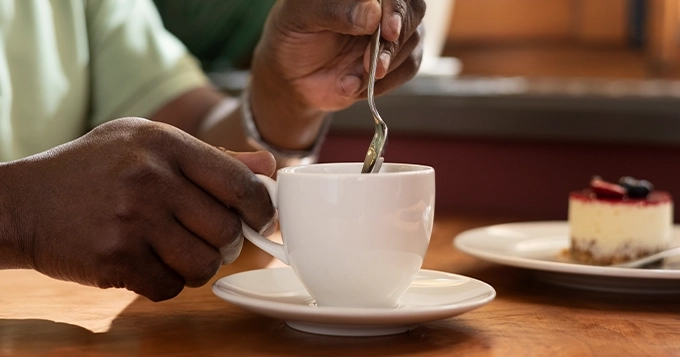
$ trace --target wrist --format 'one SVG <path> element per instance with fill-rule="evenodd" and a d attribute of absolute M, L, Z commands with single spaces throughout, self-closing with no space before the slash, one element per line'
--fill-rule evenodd
<path fill-rule="evenodd" d="M 22 194 L 22 190 L 17 184 L 17 178 L 16 170 L 17 162 L 12 162 L 8 163 L 0 163 L 0 182 L 2 182 L 2 186 L 0 186 L 0 269 L 17 268 L 33 268 L 32 245 L 29 239 L 30 235 L 24 231 L 22 221 L 27 218 L 27 215 L 22 213 L 23 209 L 20 203 L 25 201 L 18 196 Z"/>
<path fill-rule="evenodd" d="M 259 65 L 257 59 L 253 64 L 253 69 L 249 89 L 249 103 L 251 114 L 262 140 L 277 148 L 289 150 L 308 150 L 317 142 L 323 128 L 325 119 L 328 113 L 310 106 L 305 101 L 294 89 L 287 80 L 265 65 Z"/>
<path fill-rule="evenodd" d="M 313 164 L 317 161 L 319 152 L 324 139 L 330 125 L 330 116 L 327 116 L 323 121 L 321 129 L 317 131 L 315 140 L 311 146 L 303 150 L 293 150 L 277 147 L 263 139 L 254 120 L 250 104 L 249 91 L 247 87 L 242 93 L 241 102 L 241 121 L 245 139 L 247 143 L 252 149 L 269 151 L 274 157 L 279 167 Z"/>

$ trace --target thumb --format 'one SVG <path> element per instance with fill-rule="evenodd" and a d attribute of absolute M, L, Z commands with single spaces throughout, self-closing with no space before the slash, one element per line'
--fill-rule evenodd
<path fill-rule="evenodd" d="M 276 162 L 274 157 L 269 151 L 245 152 L 236 152 L 227 150 L 219 146 L 219 149 L 245 164 L 254 174 L 262 174 L 270 177 L 276 172 Z"/>
<path fill-rule="evenodd" d="M 383 14 L 378 0 L 290 0 L 280 2 L 280 20 L 284 23 L 290 23 L 295 31 L 302 32 L 318 32 L 327 30 L 339 33 L 353 35 L 366 35 L 375 32 Z"/>

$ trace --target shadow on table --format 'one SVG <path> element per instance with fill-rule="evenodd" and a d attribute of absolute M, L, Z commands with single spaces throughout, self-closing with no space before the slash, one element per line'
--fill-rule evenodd
<path fill-rule="evenodd" d="M 314 335 L 297 331 L 287 327 L 283 321 L 254 314 L 220 301 L 219 305 L 212 301 L 202 305 L 195 297 L 199 295 L 206 300 L 204 288 L 187 291 L 175 299 L 160 303 L 153 303 L 142 297 L 136 299 L 115 319 L 107 332 L 95 333 L 81 326 L 38 319 L 0 319 L 0 356 L 25 355 L 111 356 L 160 355 L 176 356 L 249 354 L 258 355 L 314 355 L 335 356 L 357 355 L 366 356 L 418 354 L 451 350 L 484 349 L 488 344 L 483 332 L 477 331 L 463 321 L 450 319 L 425 324 L 410 332 L 396 335 L 377 337 L 338 337 Z"/>
<path fill-rule="evenodd" d="M 85 328 L 70 324 L 38 319 L 0 319 L 0 356 L 110 356 L 117 355 L 130 356 L 136 354 L 139 350 L 139 345 L 133 340 L 122 343 L 117 337 L 106 333 L 100 334 L 94 333 Z"/>
<path fill-rule="evenodd" d="M 448 320 L 424 325 L 410 332 L 391 336 L 371 337 L 338 337 L 315 335 L 297 331 L 287 327 L 283 321 L 262 316 L 232 306 L 224 302 L 224 309 L 215 308 L 216 304 L 210 304 L 214 309 L 193 309 L 189 311 L 173 307 L 164 312 L 159 311 L 159 315 L 145 317 L 136 312 L 140 308 L 146 309 L 146 305 L 153 304 L 141 298 L 136 301 L 114 321 L 109 334 L 128 337 L 134 339 L 139 338 L 139 347 L 153 349 L 154 353 L 171 354 L 178 351 L 250 352 L 260 355 L 289 355 L 294 356 L 307 354 L 328 356 L 339 355 L 360 355 L 364 356 L 409 354 L 453 348 L 463 344 L 473 346 L 484 344 L 478 332 L 454 320 Z"/>

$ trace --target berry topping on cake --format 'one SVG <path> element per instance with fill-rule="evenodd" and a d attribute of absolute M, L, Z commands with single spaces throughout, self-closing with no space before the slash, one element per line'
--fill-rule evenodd
<path fill-rule="evenodd" d="M 649 181 L 645 180 L 639 180 L 629 176 L 625 176 L 620 178 L 618 182 L 620 186 L 624 187 L 627 191 L 627 195 L 631 198 L 645 198 L 653 191 L 654 187 Z"/>
<path fill-rule="evenodd" d="M 618 184 L 608 182 L 599 177 L 600 176 L 595 176 L 591 179 L 590 186 L 592 190 L 598 198 L 621 199 L 626 196 L 627 192 L 626 188 Z"/>
<path fill-rule="evenodd" d="M 632 199 L 646 199 L 654 189 L 654 187 L 648 180 L 639 180 L 630 176 L 624 176 L 619 179 L 618 183 L 614 183 L 603 180 L 600 176 L 594 176 L 590 182 L 590 188 L 597 198 L 613 200 L 623 199 L 627 198 Z"/>

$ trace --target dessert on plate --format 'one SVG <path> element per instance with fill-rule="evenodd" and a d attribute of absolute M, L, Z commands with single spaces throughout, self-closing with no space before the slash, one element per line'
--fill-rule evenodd
<path fill-rule="evenodd" d="M 622 177 L 618 183 L 607 182 L 596 175 L 591 181 L 589 188 L 571 192 L 569 196 L 569 205 L 568 220 L 570 231 L 570 257 L 577 262 L 596 265 L 608 265 L 621 263 L 637 259 L 666 249 L 670 242 L 673 223 L 673 200 L 668 192 L 654 190 L 653 185 L 645 180 L 638 180 L 631 177 Z"/>

